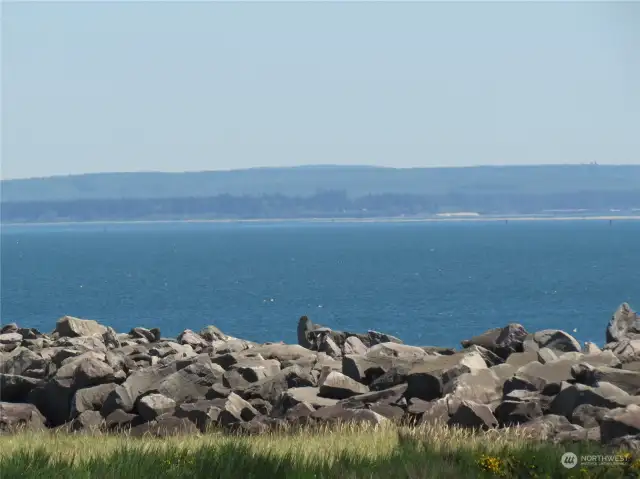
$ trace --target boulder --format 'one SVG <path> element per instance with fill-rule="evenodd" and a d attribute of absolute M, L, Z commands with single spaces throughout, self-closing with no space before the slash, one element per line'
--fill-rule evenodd
<path fill-rule="evenodd" d="M 503 387 L 505 380 L 500 378 L 492 369 L 483 369 L 461 374 L 460 374 L 444 385 L 443 394 L 450 394 L 462 400 L 465 400 L 480 404 L 489 404 L 501 398 Z"/>
<path fill-rule="evenodd" d="M 0 334 L 17 333 L 19 332 L 19 328 L 17 324 L 15 323 L 9 323 L 5 325 L 0 327 Z"/>
<path fill-rule="evenodd" d="M 104 403 L 111 392 L 115 390 L 118 384 L 112 383 L 108 383 L 82 389 L 76 391 L 72 398 L 71 405 L 70 416 L 75 417 L 86 411 L 100 411 Z"/>
<path fill-rule="evenodd" d="M 128 413 L 120 409 L 117 409 L 109 414 L 105 419 L 105 428 L 110 431 L 116 432 L 120 432 L 129 430 L 144 423 L 141 417 L 135 414 Z"/>
<path fill-rule="evenodd" d="M 587 386 L 582 384 L 572 384 L 563 381 L 561 390 L 555 397 L 550 406 L 550 413 L 563 416 L 570 418 L 577 407 L 584 404 L 600 407 L 609 408 L 615 408 L 635 402 L 640 403 L 640 397 L 631 396 L 619 388 L 610 384 L 602 382 L 596 387 Z"/>
<path fill-rule="evenodd" d="M 93 433 L 98 431 L 105 426 L 105 420 L 98 411 L 88 410 L 83 412 L 73 419 L 69 425 L 69 430 L 72 432 L 84 432 Z"/>
<path fill-rule="evenodd" d="M 362 355 L 366 355 L 368 349 L 365 345 L 359 338 L 355 336 L 351 336 L 346 339 L 343 348 L 343 354 L 346 355 L 357 354 Z"/>
<path fill-rule="evenodd" d="M 141 327 L 135 327 L 129 332 L 129 336 L 136 339 L 143 339 L 150 343 L 152 343 L 160 340 L 159 329 L 157 337 L 151 330 Z"/>
<path fill-rule="evenodd" d="M 368 392 L 350 397 L 339 402 L 345 406 L 345 407 L 354 409 L 363 408 L 373 404 L 386 405 L 394 405 L 400 402 L 407 389 L 407 384 L 401 384 L 385 390 Z"/>
<path fill-rule="evenodd" d="M 393 360 L 389 358 L 373 360 L 361 355 L 345 355 L 342 359 L 342 373 L 356 381 L 366 384 L 370 384 L 377 378 L 393 367 Z"/>
<path fill-rule="evenodd" d="M 302 316 L 299 320 L 297 330 L 298 344 L 303 347 L 307 349 L 311 349 L 313 345 L 309 339 L 309 334 L 320 325 L 315 326 L 307 316 Z"/>
<path fill-rule="evenodd" d="M 115 410 L 120 409 L 126 412 L 131 412 L 134 408 L 135 403 L 140 396 L 159 387 L 163 380 L 177 371 L 175 363 L 169 366 L 154 366 L 135 371 L 120 385 L 115 388 L 106 399 L 101 412 L 106 417 Z"/>
<path fill-rule="evenodd" d="M 495 409 L 495 415 L 501 427 L 509 427 L 529 422 L 543 415 L 542 407 L 540 402 L 535 400 L 527 401 L 518 401 L 508 400 L 503 402 Z"/>
<path fill-rule="evenodd" d="M 137 411 L 144 421 L 151 421 L 167 413 L 173 412 L 176 406 L 176 401 L 161 394 L 150 394 L 143 397 L 137 402 Z"/>
<path fill-rule="evenodd" d="M 268 377 L 251 385 L 242 392 L 241 396 L 246 399 L 259 398 L 273 403 L 286 391 L 291 388 L 308 387 L 315 386 L 315 380 L 311 375 L 309 370 L 306 370 L 297 366 L 292 366 L 282 370 L 272 377 Z"/>
<path fill-rule="evenodd" d="M 0 354 L 0 373 L 16 375 L 37 378 L 45 378 L 47 371 L 47 361 L 40 355 L 24 347 L 18 347 L 11 352 Z"/>
<path fill-rule="evenodd" d="M 17 403 L 0 402 L 0 432 L 15 432 L 23 430 L 36 431 L 41 430 L 45 428 L 45 419 L 35 406 L 31 404 Z"/>
<path fill-rule="evenodd" d="M 217 419 L 219 425 L 225 427 L 235 423 L 249 421 L 259 415 L 258 411 L 249 403 L 236 394 L 232 392 L 224 401 Z"/>
<path fill-rule="evenodd" d="M 416 397 L 428 401 L 441 397 L 444 391 L 444 385 L 455 377 L 468 372 L 478 371 L 487 368 L 486 363 L 476 351 L 469 353 L 459 353 L 454 355 L 433 357 L 418 364 L 411 368 L 407 376 L 408 389 L 406 394 L 408 398 Z"/>
<path fill-rule="evenodd" d="M 609 322 L 606 331 L 606 342 L 609 343 L 618 342 L 625 339 L 630 340 L 635 340 L 640 339 L 640 320 L 637 313 L 631 309 L 628 303 L 623 303 L 616 311 Z"/>
<path fill-rule="evenodd" d="M 180 334 L 177 339 L 180 344 L 184 345 L 186 344 L 190 346 L 195 350 L 209 346 L 209 344 L 207 341 L 191 330 L 187 329 Z"/>
<path fill-rule="evenodd" d="M 212 325 L 208 325 L 199 332 L 200 337 L 209 342 L 220 341 L 226 341 L 229 337 L 226 335 L 216 327 Z"/>
<path fill-rule="evenodd" d="M 465 428 L 469 428 L 486 430 L 496 428 L 499 423 L 488 406 L 482 404 L 478 404 L 471 401 L 462 401 L 456 411 L 451 417 L 447 423 L 451 426 L 459 426 Z"/>
<path fill-rule="evenodd" d="M 69 316 L 65 316 L 57 321 L 55 330 L 53 334 L 57 333 L 59 337 L 66 337 L 70 338 L 75 337 L 90 336 L 97 335 L 102 336 L 108 329 L 97 322 L 98 321 L 81 319 Z"/>
<path fill-rule="evenodd" d="M 609 443 L 615 439 L 630 435 L 636 435 L 640 434 L 640 406 L 635 404 L 622 408 L 617 408 L 610 411 L 604 415 L 600 424 L 601 432 L 601 439 L 603 443 Z"/>
<path fill-rule="evenodd" d="M 524 351 L 537 350 L 546 347 L 561 352 L 581 352 L 582 349 L 580 344 L 577 340 L 567 333 L 561 330 L 547 329 L 528 335 L 523 342 L 523 347 Z"/>
<path fill-rule="evenodd" d="M 414 363 L 423 360 L 428 357 L 434 357 L 421 348 L 407 345 L 389 342 L 377 344 L 371 347 L 366 354 L 366 358 L 375 361 L 379 359 L 397 359 L 409 363 Z"/>
<path fill-rule="evenodd" d="M 202 433 L 206 432 L 217 422 L 219 414 L 224 403 L 222 402 L 210 400 L 200 400 L 193 403 L 184 403 L 176 407 L 175 416 L 181 418 L 187 418 L 195 424 Z"/>
<path fill-rule="evenodd" d="M 554 439 L 554 442 L 558 443 L 573 442 L 571 443 L 582 442 L 599 442 L 601 435 L 600 427 L 596 426 L 591 428 L 578 429 L 574 431 L 567 431 L 558 433 Z"/>
<path fill-rule="evenodd" d="M 344 399 L 361 394 L 363 394 L 369 391 L 368 387 L 350 378 L 339 372 L 331 371 L 320 385 L 319 392 L 319 396 L 334 399 Z"/>
<path fill-rule="evenodd" d="M 505 359 L 513 353 L 523 351 L 523 342 L 528 333 L 522 325 L 516 323 L 512 323 L 504 327 L 491 329 L 483 333 L 468 340 L 463 340 L 461 343 L 464 349 L 474 345 L 480 346 L 491 351 L 503 359 Z"/>
<path fill-rule="evenodd" d="M 321 397 L 319 394 L 319 388 L 313 387 L 298 387 L 294 388 L 291 388 L 284 392 L 278 400 L 276 407 L 280 410 L 285 412 L 292 407 L 302 402 L 306 402 L 316 409 L 321 407 L 332 406 L 338 403 L 338 400 L 334 399 Z"/>
<path fill-rule="evenodd" d="M 593 367 L 588 364 L 581 363 L 572 367 L 572 376 L 578 381 L 585 384 L 594 386 L 603 381 L 614 385 L 631 395 L 640 395 L 640 372 L 603 366 Z"/>
<path fill-rule="evenodd" d="M 530 351 L 526 352 L 518 352 L 510 354 L 505 363 L 511 365 L 517 368 L 524 366 L 532 362 L 537 362 L 539 357 L 537 351 Z"/>
<path fill-rule="evenodd" d="M 71 405 L 71 400 L 76 390 L 73 385 L 73 380 L 68 378 L 54 378 L 35 388 L 29 393 L 28 402 L 36 406 L 41 413 L 45 416 L 49 425 L 55 427 L 63 424 L 70 419 Z"/>
<path fill-rule="evenodd" d="M 604 347 L 604 352 L 612 352 L 621 362 L 626 363 L 635 362 L 640 360 L 640 339 L 622 339 L 621 341 L 609 343 Z"/>
<path fill-rule="evenodd" d="M 96 359 L 79 360 L 77 366 L 73 372 L 74 388 L 79 389 L 94 386 L 101 384 L 110 383 L 114 381 L 114 376 L 115 372 L 112 367 L 105 363 Z"/>
<path fill-rule="evenodd" d="M 42 384 L 44 380 L 11 374 L 0 373 L 0 401 L 12 402 L 16 403 L 23 402 L 27 402 L 28 395 L 34 388 Z"/>

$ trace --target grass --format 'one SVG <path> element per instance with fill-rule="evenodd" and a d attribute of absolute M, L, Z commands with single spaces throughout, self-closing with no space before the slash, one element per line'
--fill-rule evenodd
<path fill-rule="evenodd" d="M 10 436 L 0 436 L 0 475 L 1 479 L 18 478 L 154 478 L 374 478 L 459 478 L 506 477 L 529 478 L 599 478 L 640 477 L 640 462 L 633 458 L 624 466 L 609 466 L 564 468 L 559 460 L 563 452 L 571 451 L 577 454 L 608 454 L 597 445 L 577 444 L 558 446 L 538 441 L 514 429 L 479 433 L 437 425 L 429 427 L 408 428 L 389 426 L 376 428 L 351 425 L 286 433 L 282 432 L 257 436 L 231 436 L 214 433 L 197 436 L 161 438 L 73 434 L 56 432 L 40 433 L 21 433 Z"/>

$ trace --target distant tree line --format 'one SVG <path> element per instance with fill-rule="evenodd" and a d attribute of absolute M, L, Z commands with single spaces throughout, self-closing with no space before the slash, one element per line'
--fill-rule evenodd
<path fill-rule="evenodd" d="M 587 210 L 591 213 L 608 213 L 612 210 L 629 211 L 640 208 L 640 189 L 624 191 L 590 191 L 547 195 L 507 193 L 461 193 L 441 195 L 375 194 L 352 198 L 344 191 L 338 190 L 319 191 L 315 195 L 302 197 L 276 194 L 255 196 L 237 196 L 226 194 L 208 197 L 190 197 L 134 199 L 97 199 L 60 201 L 3 202 L 1 206 L 1 218 L 3 223 L 20 222 L 91 221 L 193 219 L 262 219 L 285 218 L 363 218 L 436 215 L 440 213 L 475 212 L 482 214 L 537 214 L 552 210 Z"/>

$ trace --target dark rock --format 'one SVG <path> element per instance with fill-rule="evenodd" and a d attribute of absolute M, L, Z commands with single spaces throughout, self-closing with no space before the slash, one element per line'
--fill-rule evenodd
<path fill-rule="evenodd" d="M 41 430 L 45 428 L 45 419 L 35 406 L 31 404 L 18 403 L 0 402 L 0 432 L 16 432 L 24 430 L 35 431 Z"/>
<path fill-rule="evenodd" d="M 133 338 L 144 339 L 150 343 L 156 342 L 160 339 L 158 334 L 158 338 L 151 330 L 141 327 L 134 327 L 128 334 Z"/>
<path fill-rule="evenodd" d="M 640 372 L 603 366 L 593 367 L 588 364 L 581 364 L 572 367 L 572 374 L 576 380 L 584 384 L 596 386 L 599 382 L 606 382 L 614 385 L 631 395 L 636 395 L 640 394 Z"/>
<path fill-rule="evenodd" d="M 362 384 L 357 382 L 341 373 L 333 371 L 324 379 L 324 383 L 320 384 L 319 396 L 334 399 L 344 399 L 369 392 L 368 387 Z"/>
<path fill-rule="evenodd" d="M 523 342 L 523 347 L 524 351 L 537 350 L 547 347 L 554 350 L 562 352 L 581 352 L 582 349 L 579 342 L 569 334 L 561 330 L 547 329 L 528 335 Z"/>
<path fill-rule="evenodd" d="M 118 409 L 121 409 L 126 412 L 131 412 L 134 408 L 135 403 L 140 396 L 150 391 L 155 390 L 163 394 L 170 389 L 170 385 L 176 385 L 177 389 L 183 385 L 174 379 L 167 383 L 161 391 L 160 385 L 166 378 L 176 373 L 176 364 L 168 366 L 153 366 L 133 372 L 123 383 L 110 393 L 105 402 L 101 412 L 106 418 L 112 412 Z M 207 391 L 205 387 L 203 394 Z M 193 393 L 188 391 L 187 394 Z"/>
<path fill-rule="evenodd" d="M 71 399 L 70 416 L 74 417 L 86 411 L 101 410 L 104 403 L 111 392 L 115 390 L 118 384 L 110 383 L 77 390 Z"/>
<path fill-rule="evenodd" d="M 131 429 L 144 423 L 143 419 L 138 415 L 126 412 L 120 409 L 117 409 L 109 414 L 105 419 L 105 426 L 109 431 L 119 432 Z"/>
<path fill-rule="evenodd" d="M 311 387 L 297 387 L 286 390 L 278 399 L 275 406 L 277 410 L 284 412 L 301 402 L 305 402 L 317 409 L 322 407 L 336 405 L 339 401 L 335 399 L 326 398 L 319 396 L 319 388 Z"/>
<path fill-rule="evenodd" d="M 356 355 L 347 355 L 342 358 L 342 373 L 354 380 L 365 384 L 369 384 L 393 367 L 391 359 L 383 361 L 379 360 L 375 361 L 364 356 Z"/>
<path fill-rule="evenodd" d="M 31 391 L 28 398 L 29 402 L 35 405 L 46 418 L 50 426 L 55 427 L 63 424 L 70 419 L 71 400 L 75 391 L 72 379 L 58 379 L 54 378 L 35 388 Z"/>
<path fill-rule="evenodd" d="M 630 396 L 620 389 L 608 383 L 602 383 L 596 387 L 587 386 L 582 384 L 577 384 L 563 383 L 561 391 L 554 398 L 550 406 L 550 413 L 560 415 L 569 418 L 577 407 L 584 404 L 611 409 L 625 405 L 633 402 L 634 398 Z M 640 397 L 638 397 L 636 402 L 640 403 Z"/>
<path fill-rule="evenodd" d="M 366 405 L 376 404 L 385 405 L 394 405 L 399 403 L 407 389 L 407 384 L 401 384 L 385 390 L 369 392 L 351 397 L 343 400 L 341 402 L 345 407 L 354 409 L 366 407 Z"/>
<path fill-rule="evenodd" d="M 13 402 L 15 403 L 26 402 L 29 394 L 33 389 L 44 382 L 40 379 L 33 378 L 17 375 L 0 373 L 0 401 Z"/>
<path fill-rule="evenodd" d="M 528 333 L 522 325 L 514 323 L 501 328 L 496 328 L 489 330 L 482 334 L 461 342 L 464 349 L 474 345 L 480 346 L 494 353 L 503 359 L 505 359 L 511 354 L 515 352 L 521 352 L 523 349 L 523 342 Z"/>
<path fill-rule="evenodd" d="M 261 415 L 267 416 L 270 415 L 273 409 L 273 405 L 269 402 L 265 400 L 259 398 L 255 398 L 248 401 L 258 412 Z"/>
<path fill-rule="evenodd" d="M 507 427 L 529 422 L 530 421 L 543 415 L 541 404 L 536 401 L 504 401 L 495 409 L 495 415 L 501 427 Z"/>
<path fill-rule="evenodd" d="M 216 401 L 206 400 L 202 400 L 192 403 L 184 403 L 176 407 L 175 416 L 181 418 L 187 418 L 195 424 L 201 432 L 205 432 L 213 426 L 217 422 L 219 414 L 221 410 L 222 403 Z"/>
<path fill-rule="evenodd" d="M 258 411 L 249 403 L 233 392 L 225 400 L 218 417 L 218 424 L 224 427 L 234 423 L 250 421 L 255 417 L 259 415 Z"/>
<path fill-rule="evenodd" d="M 116 379 L 114 377 L 115 371 L 110 366 L 103 362 L 95 359 L 81 360 L 75 370 L 73 375 L 74 383 L 74 388 L 79 389 L 112 382 Z"/>
<path fill-rule="evenodd" d="M 232 390 L 223 386 L 222 384 L 214 384 L 209 388 L 205 394 L 205 399 L 211 399 L 209 400 L 216 399 L 225 398 L 229 396 L 232 392 Z"/>
<path fill-rule="evenodd" d="M 487 405 L 479 404 L 469 401 L 462 401 L 457 410 L 451 417 L 447 423 L 451 426 L 459 426 L 465 428 L 481 429 L 484 430 L 495 428 L 498 426 L 498 422 L 491 410 Z"/>
<path fill-rule="evenodd" d="M 317 326 L 312 323 L 310 319 L 306 316 L 302 316 L 299 320 L 297 330 L 298 344 L 303 347 L 307 349 L 311 349 L 313 345 L 309 339 L 309 335 Z"/>
<path fill-rule="evenodd" d="M 400 366 L 393 367 L 371 382 L 370 389 L 374 391 L 381 391 L 407 382 L 408 374 L 412 367 L 408 365 L 402 365 Z"/>
<path fill-rule="evenodd" d="M 212 325 L 209 325 L 202 329 L 199 334 L 203 339 L 210 342 L 217 341 L 224 341 L 228 339 L 227 335 L 226 335 L 216 327 Z"/>
<path fill-rule="evenodd" d="M 287 389 L 313 386 L 316 384 L 314 379 L 308 371 L 296 366 L 292 366 L 282 370 L 274 376 L 266 378 L 258 382 L 251 385 L 242 392 L 242 396 L 246 399 L 258 398 L 274 403 Z"/>

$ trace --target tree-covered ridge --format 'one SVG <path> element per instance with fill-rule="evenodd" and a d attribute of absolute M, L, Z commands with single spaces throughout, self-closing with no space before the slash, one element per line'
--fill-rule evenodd
<path fill-rule="evenodd" d="M 350 199 L 376 195 L 401 195 L 438 197 L 464 195 L 557 195 L 593 192 L 622 192 L 640 190 L 640 165 L 542 165 L 538 166 L 518 166 L 447 168 L 416 168 L 402 169 L 352 166 L 321 166 L 286 168 L 261 168 L 241 170 L 179 173 L 109 173 L 2 181 L 1 195 L 4 202 L 72 201 L 86 199 L 100 199 L 213 198 L 228 195 L 239 197 L 247 195 L 254 197 L 281 195 L 288 197 L 312 197 L 321 191 L 344 191 Z"/>

